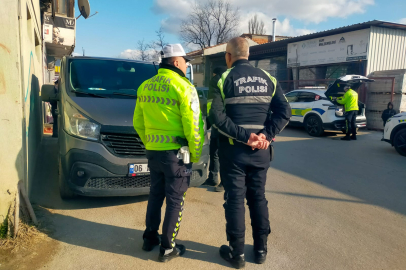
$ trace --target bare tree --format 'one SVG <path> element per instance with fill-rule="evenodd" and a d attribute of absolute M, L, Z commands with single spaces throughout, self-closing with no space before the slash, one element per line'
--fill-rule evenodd
<path fill-rule="evenodd" d="M 164 46 L 168 44 L 167 43 L 165 40 L 165 36 L 162 28 L 161 26 L 160 29 L 157 31 L 155 31 L 157 36 L 157 40 L 153 42 L 155 46 L 156 47 L 157 47 L 161 50 L 163 50 Z"/>
<path fill-rule="evenodd" d="M 196 2 L 193 6 L 191 14 L 186 19 L 182 21 L 180 33 L 181 38 L 186 44 L 190 44 L 190 43 L 198 45 L 203 49 L 207 47 L 226 42 L 235 35 L 236 32 L 239 25 L 239 9 L 232 6 L 228 0 L 209 0 L 208 2 L 200 3 Z"/>
<path fill-rule="evenodd" d="M 146 43 L 145 43 L 144 39 L 140 40 L 139 40 L 137 44 L 137 49 L 139 53 L 138 57 L 136 57 L 140 60 L 144 61 L 148 61 L 150 58 L 150 54 L 148 53 L 148 49 L 150 48 L 148 44 Z"/>
<path fill-rule="evenodd" d="M 168 44 L 165 39 L 165 36 L 162 27 L 159 30 L 155 31 L 156 35 L 157 35 L 157 39 L 153 41 L 149 44 L 149 47 L 155 51 L 155 54 L 157 54 L 161 51 L 163 50 L 164 46 Z"/>
<path fill-rule="evenodd" d="M 258 18 L 256 13 L 253 18 L 250 19 L 248 23 L 249 33 L 252 34 L 264 35 L 266 33 L 264 21 L 258 21 Z"/>

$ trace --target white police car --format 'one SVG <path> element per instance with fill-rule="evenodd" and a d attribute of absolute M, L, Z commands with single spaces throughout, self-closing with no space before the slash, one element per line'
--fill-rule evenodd
<path fill-rule="evenodd" d="M 387 142 L 394 146 L 397 151 L 400 155 L 406 156 L 406 112 L 404 112 L 394 116 L 387 120 L 384 130 L 384 135 L 382 140 Z"/>
<path fill-rule="evenodd" d="M 345 95 L 344 94 L 344 86 L 351 83 L 352 89 L 356 90 L 365 82 L 370 82 L 374 81 L 365 77 L 357 75 L 347 75 L 336 80 L 327 90 L 313 89 L 300 89 L 289 92 L 285 95 L 292 109 L 292 116 L 290 121 L 290 125 L 304 126 L 309 135 L 314 136 L 321 136 L 325 130 L 341 131 L 344 132 L 346 127 L 344 113 L 344 106 L 339 104 L 331 99 Z M 365 106 L 363 103 L 359 102 L 359 109 L 356 121 L 357 128 L 361 128 L 366 127 Z"/>

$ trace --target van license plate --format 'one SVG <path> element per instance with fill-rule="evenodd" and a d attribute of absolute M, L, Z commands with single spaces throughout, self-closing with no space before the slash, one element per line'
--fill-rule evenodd
<path fill-rule="evenodd" d="M 140 175 L 150 174 L 150 173 L 149 169 L 148 164 L 130 164 L 129 167 L 129 174 L 131 175 L 135 174 Z"/>

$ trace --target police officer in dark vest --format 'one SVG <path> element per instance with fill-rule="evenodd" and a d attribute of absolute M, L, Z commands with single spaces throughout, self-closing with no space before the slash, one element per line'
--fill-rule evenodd
<path fill-rule="evenodd" d="M 219 168 L 218 145 L 218 132 L 216 128 L 212 128 L 210 138 L 210 157 L 209 174 L 208 178 L 203 185 L 216 186 L 215 190 L 218 192 L 224 192 L 223 184 L 219 180 L 218 174 L 219 172 Z M 222 75 L 227 69 L 226 67 L 220 66 L 213 69 L 213 76 L 210 82 L 209 90 L 209 94 L 207 102 L 207 115 L 209 115 L 213 97 L 209 95 L 214 94 L 213 88 L 216 87 L 218 82 Z M 207 121 L 207 130 L 211 127 L 210 121 Z"/>
<path fill-rule="evenodd" d="M 245 266 L 244 252 L 245 234 L 245 211 L 244 200 L 247 199 L 250 213 L 254 243 L 255 262 L 261 264 L 265 262 L 267 253 L 267 239 L 270 232 L 269 214 L 265 192 L 266 177 L 270 162 L 270 150 L 269 145 L 275 136 L 281 132 L 288 123 L 291 116 L 291 109 L 277 80 L 264 70 L 252 66 L 248 61 L 249 47 L 247 40 L 238 37 L 228 41 L 225 58 L 229 69 L 222 75 L 214 91 L 209 117 L 212 124 L 219 132 L 219 145 L 220 175 L 224 188 L 226 227 L 227 238 L 229 246 L 223 245 L 220 249 L 220 255 L 237 269 Z"/>

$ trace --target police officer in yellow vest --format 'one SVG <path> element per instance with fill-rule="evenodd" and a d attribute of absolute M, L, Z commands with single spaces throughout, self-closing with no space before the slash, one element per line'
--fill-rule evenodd
<path fill-rule="evenodd" d="M 345 106 L 345 110 L 346 132 L 346 136 L 341 139 L 341 140 L 345 140 L 349 141 L 352 140 L 356 140 L 356 117 L 359 109 L 358 104 L 358 93 L 352 89 L 349 85 L 348 85 L 344 87 L 344 89 L 345 93 L 343 97 L 339 98 L 337 98 L 337 102 Z"/>
<path fill-rule="evenodd" d="M 185 76 L 187 69 L 188 58 L 180 44 L 171 44 L 164 47 L 161 53 L 162 59 L 157 75 L 146 81 L 139 88 L 137 94 L 137 101 L 133 121 L 134 127 L 146 147 L 151 179 L 151 184 L 146 217 L 146 229 L 143 235 L 144 242 L 143 249 L 150 252 L 156 246 L 161 244 L 158 260 L 164 262 L 181 255 L 185 252 L 185 246 L 174 243 L 179 230 L 186 192 L 189 186 L 192 169 L 192 163 L 198 161 L 201 155 L 204 139 L 203 121 L 200 110 L 198 95 L 195 88 Z M 162 231 L 162 236 L 160 240 L 158 232 L 161 220 L 161 208 L 166 197 L 166 211 Z M 190 162 L 187 160 L 190 152 Z"/>

